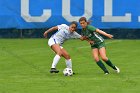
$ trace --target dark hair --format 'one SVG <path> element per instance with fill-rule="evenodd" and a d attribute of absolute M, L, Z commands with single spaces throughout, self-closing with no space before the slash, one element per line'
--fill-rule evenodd
<path fill-rule="evenodd" d="M 89 20 L 91 21 L 87 21 L 86 17 L 81 17 L 79 20 L 79 22 L 84 21 L 88 23 L 86 24 L 89 24 L 93 21 Z"/>
<path fill-rule="evenodd" d="M 77 28 L 78 24 L 76 21 L 72 21 L 70 24 L 70 25 L 75 24 Z"/>

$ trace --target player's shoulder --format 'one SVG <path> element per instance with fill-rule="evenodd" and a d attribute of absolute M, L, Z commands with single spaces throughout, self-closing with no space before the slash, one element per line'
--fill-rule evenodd
<path fill-rule="evenodd" d="M 91 25 L 87 25 L 87 28 L 96 28 L 96 27 Z"/>
<path fill-rule="evenodd" d="M 65 27 L 69 27 L 69 26 L 65 24 L 61 24 L 61 26 Z"/>
<path fill-rule="evenodd" d="M 65 30 L 70 29 L 68 28 L 70 27 L 65 24 L 60 24 L 62 25 L 57 25 L 59 32 L 61 30 Z"/>
<path fill-rule="evenodd" d="M 64 26 L 68 26 L 69 25 L 63 24 L 60 25 Z"/>
<path fill-rule="evenodd" d="M 65 24 L 60 24 L 62 25 L 58 25 L 58 29 L 60 30 L 61 29 L 65 30 L 63 29 L 69 29 L 69 26 Z"/>
<path fill-rule="evenodd" d="M 87 25 L 87 27 L 85 27 L 89 30 L 92 30 L 93 31 L 97 29 L 97 28 L 91 25 Z"/>

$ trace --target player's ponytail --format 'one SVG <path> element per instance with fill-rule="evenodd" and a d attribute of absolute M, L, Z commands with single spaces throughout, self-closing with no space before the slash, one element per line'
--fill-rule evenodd
<path fill-rule="evenodd" d="M 79 20 L 79 22 L 83 21 L 87 22 L 88 25 L 93 21 L 89 20 L 87 21 L 86 17 L 81 17 Z"/>

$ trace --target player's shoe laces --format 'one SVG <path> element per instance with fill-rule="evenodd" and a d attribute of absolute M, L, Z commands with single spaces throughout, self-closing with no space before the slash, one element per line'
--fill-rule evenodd
<path fill-rule="evenodd" d="M 51 68 L 50 73 L 58 73 L 60 71 L 55 68 Z"/>
<path fill-rule="evenodd" d="M 114 67 L 117 69 L 114 69 L 116 73 L 120 73 L 120 69 L 116 66 Z"/>

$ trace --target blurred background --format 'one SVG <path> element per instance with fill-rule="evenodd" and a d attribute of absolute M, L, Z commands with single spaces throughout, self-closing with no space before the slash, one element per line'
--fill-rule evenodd
<path fill-rule="evenodd" d="M 109 33 L 113 34 L 115 39 L 139 39 L 140 37 L 140 8 L 136 8 L 139 7 L 139 0 L 127 0 L 127 3 L 126 0 L 13 0 L 15 1 L 9 0 L 0 0 L 0 38 L 43 38 L 43 34 L 48 28 L 61 24 L 65 24 L 70 25 L 68 24 L 72 21 L 76 21 L 78 22 L 79 17 L 85 16 L 87 19 L 92 21 L 91 24 L 92 25 L 105 31 Z M 81 27 L 79 25 L 78 27 L 78 33 L 80 33 L 80 31 Z M 48 37 L 49 37 L 54 33 L 50 33 Z"/>

